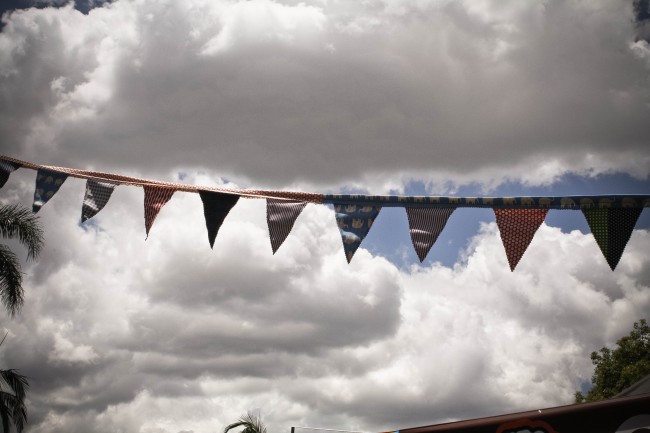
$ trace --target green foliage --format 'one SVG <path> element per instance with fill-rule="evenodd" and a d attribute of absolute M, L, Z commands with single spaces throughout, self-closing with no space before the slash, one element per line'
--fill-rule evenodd
<path fill-rule="evenodd" d="M 33 259 L 37 257 L 43 245 L 43 230 L 37 217 L 29 209 L 16 205 L 2 205 L 0 209 L 0 235 L 4 238 L 17 239 L 28 251 L 27 260 Z M 22 274 L 19 261 L 15 254 L 5 245 L 0 244 L 0 300 L 12 317 L 20 310 L 24 301 L 24 291 L 22 285 Z"/>
<path fill-rule="evenodd" d="M 641 319 L 639 322 L 635 322 L 632 330 L 629 335 L 621 338 L 616 343 L 617 347 L 613 350 L 604 347 L 598 352 L 591 352 L 591 359 L 595 367 L 592 379 L 593 386 L 585 396 L 579 390 L 575 394 L 575 402 L 577 403 L 600 400 L 610 398 L 630 386 L 650 373 L 650 327 L 645 319 Z"/>
<path fill-rule="evenodd" d="M 229 430 L 239 427 L 243 427 L 245 428 L 238 433 L 267 433 L 266 428 L 262 421 L 260 416 L 253 415 L 249 412 L 245 415 L 241 416 L 238 421 L 229 425 L 224 429 L 224 433 L 228 433 Z"/>
<path fill-rule="evenodd" d="M 12 423 L 18 433 L 22 432 L 27 421 L 26 405 L 25 404 L 26 392 L 29 387 L 26 377 L 20 374 L 15 370 L 11 369 L 7 370 L 0 370 L 0 418 L 2 425 L 3 433 L 10 433 L 10 424 Z"/>

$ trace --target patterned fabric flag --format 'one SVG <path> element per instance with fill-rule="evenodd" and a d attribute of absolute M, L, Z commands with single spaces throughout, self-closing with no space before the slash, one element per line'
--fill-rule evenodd
<path fill-rule="evenodd" d="M 82 223 L 96 215 L 101 210 L 102 210 L 107 203 L 116 186 L 115 183 L 103 181 L 97 181 L 89 179 L 86 184 L 86 191 L 82 207 L 81 220 Z"/>
<path fill-rule="evenodd" d="M 499 228 L 501 238 L 504 246 L 511 271 L 513 271 L 530 243 L 539 227 L 542 223 L 547 215 L 548 209 L 501 209 L 495 208 L 496 221 Z"/>
<path fill-rule="evenodd" d="M 307 204 L 306 202 L 296 201 L 290 201 L 278 199 L 267 199 L 267 221 L 273 254 L 275 253 L 287 237 L 293 227 L 295 221 Z"/>
<path fill-rule="evenodd" d="M 37 173 L 35 191 L 34 195 L 33 210 L 34 213 L 38 212 L 43 205 L 56 193 L 67 178 L 69 174 L 43 169 L 38 169 Z"/>
<path fill-rule="evenodd" d="M 347 262 L 350 263 L 354 254 L 369 231 L 381 208 L 380 206 L 364 206 L 352 204 L 339 204 L 335 203 L 334 206 L 336 220 L 342 239 Z"/>
<path fill-rule="evenodd" d="M 238 195 L 209 191 L 200 190 L 199 193 L 203 202 L 204 212 L 210 245 L 212 249 L 218 232 L 224 220 L 239 199 Z"/>
<path fill-rule="evenodd" d="M 455 208 L 424 208 L 406 207 L 405 209 L 408 217 L 411 239 L 417 254 L 421 262 L 425 259 L 428 253 L 442 231 Z"/>
<path fill-rule="evenodd" d="M 147 237 L 155 219 L 162 208 L 171 198 L 175 191 L 174 189 L 155 186 L 150 186 L 146 185 L 143 187 L 144 191 L 144 211 L 146 234 Z"/>
<path fill-rule="evenodd" d="M 0 160 L 0 189 L 4 186 L 8 179 L 10 174 L 11 173 L 19 168 L 20 164 L 13 162 L 2 160 Z"/>
<path fill-rule="evenodd" d="M 635 225 L 641 213 L 642 208 L 594 208 L 590 209 L 583 209 L 582 211 L 595 238 L 611 269 L 615 269 L 630 238 Z"/>

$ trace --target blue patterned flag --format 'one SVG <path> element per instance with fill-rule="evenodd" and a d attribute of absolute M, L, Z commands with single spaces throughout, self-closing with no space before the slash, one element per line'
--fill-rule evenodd
<path fill-rule="evenodd" d="M 21 166 L 17 163 L 4 160 L 0 160 L 0 189 L 4 186 L 8 179 L 10 174 L 11 173 L 19 168 Z"/>
<path fill-rule="evenodd" d="M 341 204 L 335 203 L 334 206 L 336 220 L 342 239 L 347 262 L 350 263 L 351 259 L 365 237 L 368 233 L 381 208 L 380 206 L 361 205 L 351 204 Z"/>
<path fill-rule="evenodd" d="M 56 193 L 67 178 L 69 174 L 43 169 L 38 169 L 37 174 L 35 191 L 34 195 L 33 210 L 34 213 L 38 212 L 43 205 Z"/>
<path fill-rule="evenodd" d="M 412 243 L 421 262 L 425 259 L 428 253 L 442 231 L 455 208 L 451 207 L 447 208 L 435 208 L 405 207 L 407 213 Z"/>
<path fill-rule="evenodd" d="M 81 221 L 82 223 L 96 215 L 107 203 L 116 186 L 116 184 L 112 182 L 102 181 L 97 181 L 89 179 L 86 184 L 86 190 L 82 207 Z"/>
<path fill-rule="evenodd" d="M 204 211 L 210 246 L 213 248 L 216 237 L 221 226 L 228 213 L 237 202 L 239 198 L 238 195 L 209 191 L 200 190 L 199 193 L 203 203 Z"/>
<path fill-rule="evenodd" d="M 273 254 L 275 253 L 287 237 L 293 227 L 295 221 L 307 204 L 306 202 L 268 198 L 267 201 L 267 221 Z"/>
<path fill-rule="evenodd" d="M 599 208 L 581 209 L 586 219 L 594 237 L 597 242 L 611 269 L 615 269 L 630 238 L 635 225 L 642 211 L 642 207 L 632 208 Z"/>

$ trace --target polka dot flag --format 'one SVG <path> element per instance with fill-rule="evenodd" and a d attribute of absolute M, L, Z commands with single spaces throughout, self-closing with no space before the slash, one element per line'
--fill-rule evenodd
<path fill-rule="evenodd" d="M 589 225 L 593 235 L 608 263 L 611 269 L 615 269 L 630 238 L 635 225 L 642 210 L 641 208 L 622 208 L 618 209 L 602 208 L 596 209 L 583 209 L 582 211 Z"/>
<path fill-rule="evenodd" d="M 504 246 L 511 271 L 515 271 L 514 270 L 533 238 L 539 227 L 545 219 L 548 209 L 494 209 L 497 223 Z"/>

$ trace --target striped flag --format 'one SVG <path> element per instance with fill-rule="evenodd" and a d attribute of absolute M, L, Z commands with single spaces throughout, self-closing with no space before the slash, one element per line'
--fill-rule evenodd
<path fill-rule="evenodd" d="M 34 213 L 38 212 L 43 205 L 52 198 L 55 193 L 56 193 L 67 178 L 68 174 L 45 169 L 38 169 L 37 173 L 36 182 L 33 205 L 33 211 Z"/>
<path fill-rule="evenodd" d="M 101 210 L 102 210 L 107 203 L 117 184 L 111 182 L 101 181 L 97 181 L 89 179 L 86 184 L 86 188 L 85 195 L 82 207 L 81 220 L 82 223 L 96 215 Z"/>
<path fill-rule="evenodd" d="M 8 179 L 10 174 L 11 173 L 19 168 L 20 164 L 13 162 L 4 160 L 0 160 L 0 189 L 4 186 Z"/>
<path fill-rule="evenodd" d="M 239 199 L 238 195 L 210 191 L 200 190 L 199 193 L 203 203 L 204 211 L 210 246 L 213 248 L 216 237 L 221 226 L 228 213 L 232 209 Z"/>
<path fill-rule="evenodd" d="M 611 269 L 615 269 L 630 238 L 635 225 L 641 213 L 642 208 L 592 208 L 582 210 L 594 237 L 597 242 Z"/>
<path fill-rule="evenodd" d="M 425 259 L 428 253 L 442 231 L 455 208 L 434 208 L 406 207 L 405 209 L 408 217 L 411 239 L 415 250 L 421 262 Z"/>
<path fill-rule="evenodd" d="M 493 208 L 494 212 L 496 216 L 496 220 L 504 246 L 511 271 L 515 271 L 514 270 L 534 236 L 539 227 L 545 219 L 548 209 L 507 209 Z"/>
<path fill-rule="evenodd" d="M 162 208 L 171 198 L 175 191 L 174 189 L 155 186 L 143 185 L 144 193 L 144 213 L 146 233 L 147 237 L 155 219 Z"/>
<path fill-rule="evenodd" d="M 307 204 L 306 202 L 275 199 L 268 198 L 267 201 L 267 221 L 273 254 L 277 251 L 289 234 L 296 220 Z"/>

